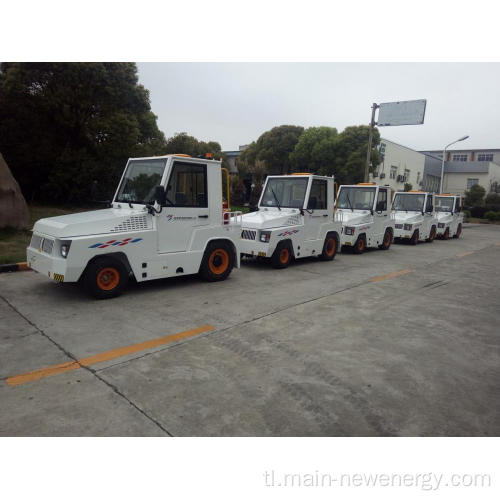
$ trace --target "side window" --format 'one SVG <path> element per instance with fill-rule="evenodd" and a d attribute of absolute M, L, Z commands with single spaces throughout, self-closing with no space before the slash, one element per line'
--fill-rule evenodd
<path fill-rule="evenodd" d="M 426 208 L 425 211 L 427 212 L 431 212 L 433 211 L 433 207 L 432 196 L 428 195 L 430 196 L 427 196 Z"/>
<path fill-rule="evenodd" d="M 167 188 L 167 199 L 173 206 L 182 207 L 208 207 L 207 192 L 207 169 L 206 165 L 192 164 L 180 162 L 175 162 L 173 166 Z"/>
<path fill-rule="evenodd" d="M 454 211 L 456 212 L 460 212 L 461 208 L 460 198 L 458 197 L 456 198 L 455 199 L 455 206 Z"/>
<path fill-rule="evenodd" d="M 379 189 L 376 206 L 376 211 L 383 211 L 387 210 L 387 190 L 385 189 Z"/>
<path fill-rule="evenodd" d="M 314 209 L 318 210 L 327 209 L 327 180 L 322 180 L 314 179 L 312 183 L 308 204 L 308 209 L 310 210 Z"/>

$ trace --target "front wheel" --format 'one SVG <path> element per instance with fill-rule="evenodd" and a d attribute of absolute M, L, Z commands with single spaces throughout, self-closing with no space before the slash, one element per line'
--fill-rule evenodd
<path fill-rule="evenodd" d="M 429 236 L 426 241 L 430 243 L 432 243 L 434 240 L 436 236 L 436 226 L 432 226 L 431 229 Z"/>
<path fill-rule="evenodd" d="M 324 243 L 323 250 L 319 258 L 324 261 L 330 261 L 334 259 L 337 252 L 338 244 L 338 237 L 335 233 L 331 233 L 326 236 Z"/>
<path fill-rule="evenodd" d="M 359 235 L 354 246 L 354 253 L 357 254 L 362 254 L 364 251 L 366 247 L 366 239 L 364 235 Z"/>
<path fill-rule="evenodd" d="M 291 261 L 292 257 L 292 249 L 291 245 L 289 241 L 281 241 L 277 246 L 271 257 L 271 264 L 274 268 L 281 269 L 288 267 Z"/>
<path fill-rule="evenodd" d="M 231 272 L 234 265 L 234 254 L 231 245 L 225 241 L 218 241 L 214 242 L 210 242 L 206 248 L 200 268 L 200 276 L 207 281 L 212 282 L 225 280 Z"/>
<path fill-rule="evenodd" d="M 121 294 L 128 281 L 128 273 L 124 264 L 120 261 L 111 257 L 99 257 L 93 261 L 88 265 L 83 278 L 83 285 L 89 294 L 98 299 L 106 299 L 115 297 Z"/>
<path fill-rule="evenodd" d="M 388 227 L 385 232 L 383 242 L 379 247 L 382 250 L 388 250 L 392 242 L 392 234 L 390 229 Z"/>
<path fill-rule="evenodd" d="M 446 228 L 445 233 L 444 231 L 443 238 L 444 240 L 448 240 L 450 237 L 450 232 L 449 228 L 450 227 Z"/>
<path fill-rule="evenodd" d="M 413 245 L 417 245 L 417 244 L 419 240 L 419 231 L 417 230 L 415 230 L 410 240 L 410 244 Z"/>

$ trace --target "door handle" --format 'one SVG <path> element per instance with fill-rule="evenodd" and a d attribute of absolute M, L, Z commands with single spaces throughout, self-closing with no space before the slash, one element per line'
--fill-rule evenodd
<path fill-rule="evenodd" d="M 198 215 L 199 218 L 207 218 L 210 216 L 206 215 Z"/>

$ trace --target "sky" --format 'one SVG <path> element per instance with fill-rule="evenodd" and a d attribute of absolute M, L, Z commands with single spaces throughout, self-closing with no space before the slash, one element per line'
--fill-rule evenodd
<path fill-rule="evenodd" d="M 500 148 L 500 63 L 138 63 L 139 80 L 150 92 L 152 110 L 158 117 L 159 128 L 169 137 L 178 132 L 186 132 L 203 141 L 217 140 L 224 150 L 234 150 L 257 139 L 262 133 L 277 125 L 326 126 L 336 127 L 339 132 L 347 126 L 369 124 L 372 103 L 377 103 L 417 99 L 428 99 L 424 125 L 379 128 L 382 137 L 417 150 L 443 149 L 445 145 L 465 135 L 471 137 L 451 148 Z"/>

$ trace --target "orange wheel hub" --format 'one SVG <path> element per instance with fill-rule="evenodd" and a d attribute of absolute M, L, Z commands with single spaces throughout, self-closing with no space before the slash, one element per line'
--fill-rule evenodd
<path fill-rule="evenodd" d="M 336 242 L 334 238 L 329 238 L 327 241 L 326 249 L 326 253 L 329 257 L 333 255 L 334 255 L 335 250 L 336 246 Z"/>
<path fill-rule="evenodd" d="M 290 255 L 290 253 L 288 249 L 286 248 L 282 248 L 280 252 L 280 261 L 282 264 L 286 264 L 288 262 Z"/>
<path fill-rule="evenodd" d="M 114 289 L 119 283 L 120 279 L 120 275 L 117 269 L 111 267 L 107 267 L 100 270 L 97 276 L 97 283 L 98 287 L 102 290 L 108 291 Z"/>
<path fill-rule="evenodd" d="M 208 262 L 210 271 L 214 274 L 217 275 L 223 274 L 229 267 L 229 256 L 227 251 L 220 248 L 213 251 L 210 255 Z"/>

